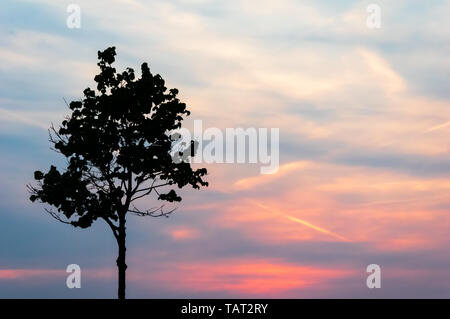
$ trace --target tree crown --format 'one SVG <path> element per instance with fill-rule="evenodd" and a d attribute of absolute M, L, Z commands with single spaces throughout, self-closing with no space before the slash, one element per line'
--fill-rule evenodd
<path fill-rule="evenodd" d="M 61 173 L 53 164 L 47 174 L 37 170 L 33 176 L 38 182 L 38 186 L 29 186 L 33 203 L 36 199 L 57 208 L 58 212 L 47 211 L 54 217 L 65 222 L 83 228 L 88 227 L 98 218 L 103 218 L 113 227 L 115 221 L 128 212 L 144 216 L 167 216 L 171 211 L 165 212 L 161 207 L 143 211 L 135 207 L 134 202 L 139 199 L 154 192 L 159 200 L 171 202 L 181 201 L 181 197 L 174 191 L 175 186 L 179 188 L 189 185 L 197 189 L 208 184 L 203 178 L 207 173 L 205 168 L 193 170 L 189 162 L 174 163 L 171 154 L 174 142 L 170 133 L 181 127 L 184 117 L 190 114 L 186 107 L 177 97 L 178 89 L 167 90 L 165 82 L 159 74 L 153 75 L 147 63 L 141 64 L 141 77 L 136 79 L 134 69 L 128 68 L 119 74 L 112 65 L 115 60 L 115 46 L 98 53 L 100 73 L 93 78 L 97 84 L 97 91 L 88 88 L 84 90 L 84 98 L 79 101 L 73 101 L 69 104 L 72 114 L 63 121 L 59 129 L 52 128 L 50 132 L 50 140 L 54 145 L 54 149 L 67 157 L 67 168 Z"/>

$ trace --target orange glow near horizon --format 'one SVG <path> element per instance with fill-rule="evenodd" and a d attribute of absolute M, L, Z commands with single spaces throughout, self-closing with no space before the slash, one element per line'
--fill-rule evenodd
<path fill-rule="evenodd" d="M 178 264 L 165 264 L 164 270 L 154 273 L 131 274 L 130 280 L 152 283 L 170 290 L 179 290 L 195 292 L 222 291 L 238 296 L 266 296 L 271 297 L 283 295 L 289 296 L 291 290 L 298 290 L 307 289 L 312 286 L 319 286 L 329 280 L 341 278 L 354 274 L 354 270 L 306 266 L 301 266 L 297 264 L 284 262 L 279 260 L 241 259 L 222 260 L 224 261 Z"/>

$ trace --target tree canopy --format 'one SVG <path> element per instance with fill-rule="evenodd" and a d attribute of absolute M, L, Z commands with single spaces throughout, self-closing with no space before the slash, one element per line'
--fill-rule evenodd
<path fill-rule="evenodd" d="M 141 65 L 141 77 L 136 79 L 134 69 L 128 68 L 119 74 L 112 65 L 115 60 L 115 46 L 98 53 L 100 73 L 95 76 L 97 91 L 88 88 L 83 91 L 84 97 L 79 101 L 73 101 L 69 104 L 72 114 L 63 121 L 59 129 L 52 128 L 50 138 L 55 150 L 67 157 L 67 168 L 61 173 L 53 164 L 47 174 L 37 170 L 33 176 L 38 182 L 38 186 L 32 186 L 30 199 L 34 202 L 38 200 L 56 207 L 58 212 L 48 211 L 56 218 L 62 221 L 61 214 L 74 226 L 87 228 L 98 218 L 106 220 L 111 227 L 119 219 L 119 215 L 129 212 L 140 215 L 161 216 L 170 213 L 161 208 L 146 210 L 140 210 L 133 205 L 134 201 L 154 192 L 159 200 L 171 202 L 182 201 L 175 189 L 189 185 L 197 189 L 208 184 L 203 178 L 207 172 L 205 168 L 193 170 L 187 161 L 177 163 L 172 160 L 171 154 L 173 142 L 170 132 L 181 127 L 184 117 L 190 114 L 186 107 L 177 97 L 178 89 L 167 90 L 164 79 L 158 74 L 152 75 L 147 62 Z"/>

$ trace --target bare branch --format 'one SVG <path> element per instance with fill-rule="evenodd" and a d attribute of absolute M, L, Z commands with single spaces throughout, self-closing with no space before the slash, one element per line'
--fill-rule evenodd
<path fill-rule="evenodd" d="M 138 199 L 146 196 L 150 194 L 152 190 L 155 190 L 156 193 L 156 188 L 162 187 L 164 186 L 171 185 L 173 184 L 169 182 L 167 183 L 166 183 L 154 186 L 149 187 L 144 189 L 138 190 L 135 193 L 148 190 L 147 191 L 147 192 L 138 196 L 134 198 L 132 198 L 131 202 L 132 202 Z M 154 183 L 153 181 L 152 186 Z M 158 194 L 159 196 L 159 193 Z"/>
<path fill-rule="evenodd" d="M 160 217 L 162 216 L 167 217 L 177 209 L 178 208 L 175 208 L 171 210 L 165 212 L 163 209 L 165 205 L 162 205 L 159 207 L 152 208 L 148 210 L 144 211 L 140 210 L 133 205 L 133 209 L 128 211 L 138 216 L 145 217 L 145 216 L 156 217 Z"/>
<path fill-rule="evenodd" d="M 107 217 L 104 216 L 100 217 L 106 221 L 106 222 L 110 227 L 112 231 L 115 238 L 118 239 L 119 234 L 118 233 L 118 229 L 119 227 L 113 224 L 111 220 Z"/>
<path fill-rule="evenodd" d="M 58 214 L 46 208 L 43 209 L 51 216 L 58 221 L 65 224 L 70 224 L 71 226 L 71 222 L 67 221 L 61 219 Z"/>

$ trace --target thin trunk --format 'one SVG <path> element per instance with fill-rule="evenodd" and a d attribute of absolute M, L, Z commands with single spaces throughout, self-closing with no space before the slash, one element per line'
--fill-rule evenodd
<path fill-rule="evenodd" d="M 120 218 L 120 222 L 117 241 L 118 245 L 118 256 L 117 260 L 118 272 L 118 299 L 125 299 L 126 283 L 126 271 L 127 267 L 126 262 L 126 245 L 125 218 Z"/>

